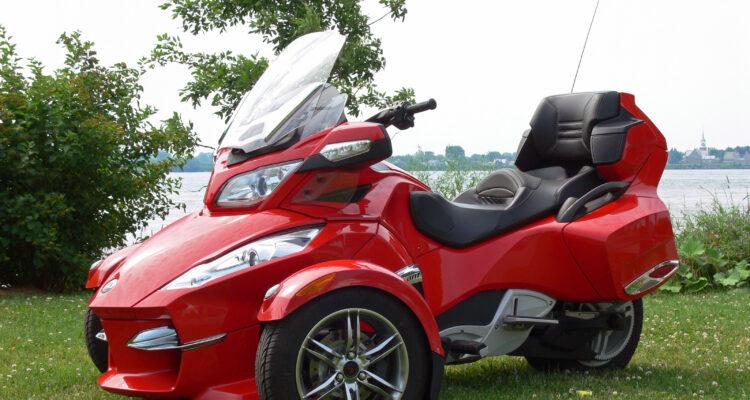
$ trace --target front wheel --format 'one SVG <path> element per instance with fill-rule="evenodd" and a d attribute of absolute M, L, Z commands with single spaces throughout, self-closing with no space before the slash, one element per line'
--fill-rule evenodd
<path fill-rule="evenodd" d="M 639 343 L 643 320 L 643 306 L 641 298 L 636 300 L 616 303 L 587 303 L 577 305 L 578 311 L 598 311 L 617 312 L 624 316 L 624 329 L 618 330 L 600 330 L 593 338 L 589 344 L 595 355 L 592 360 L 575 360 L 526 357 L 530 365 L 537 370 L 563 370 L 567 369 L 583 371 L 588 370 L 603 370 L 622 369 L 629 363 Z"/>
<path fill-rule="evenodd" d="M 262 332 L 256 359 L 256 380 L 261 399 L 268 400 L 300 398 L 306 399 L 423 399 L 427 384 L 429 369 L 426 339 L 421 327 L 407 308 L 395 299 L 374 290 L 358 288 L 338 291 L 313 300 L 284 319 L 265 325 Z"/>
<path fill-rule="evenodd" d="M 85 311 L 84 330 L 84 339 L 91 359 L 98 370 L 103 373 L 107 370 L 108 364 L 108 343 L 104 340 L 97 337 L 97 334 L 101 334 L 103 330 L 102 324 L 99 318 L 88 306 Z"/>

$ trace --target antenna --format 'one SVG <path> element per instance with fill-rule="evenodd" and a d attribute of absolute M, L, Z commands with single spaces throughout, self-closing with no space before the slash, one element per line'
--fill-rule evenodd
<path fill-rule="evenodd" d="M 583 48 L 581 53 L 576 71 L 571 89 L 571 94 L 574 91 L 575 85 L 581 64 L 584 54 L 587 43 L 594 21 L 599 4 L 599 0 L 597 0 L 594 12 L 592 16 L 590 24 L 584 43 Z"/>

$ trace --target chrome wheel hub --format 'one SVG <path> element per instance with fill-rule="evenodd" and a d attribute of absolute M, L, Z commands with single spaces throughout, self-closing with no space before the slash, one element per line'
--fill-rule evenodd
<path fill-rule="evenodd" d="M 393 324 L 381 315 L 371 310 L 356 308 L 351 308 L 335 312 L 327 316 L 312 328 L 306 337 L 298 354 L 296 368 L 296 379 L 299 395 L 303 400 L 334 399 L 400 399 L 406 387 L 409 367 L 407 349 L 400 334 Z"/>

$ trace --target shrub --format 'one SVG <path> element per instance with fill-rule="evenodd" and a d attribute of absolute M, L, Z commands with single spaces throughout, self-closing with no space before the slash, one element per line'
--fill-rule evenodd
<path fill-rule="evenodd" d="M 476 165 L 471 165 L 467 159 L 456 155 L 447 156 L 445 160 L 445 171 L 425 171 L 423 167 L 425 163 L 422 156 L 423 152 L 419 151 L 416 156 L 409 161 L 408 169 L 412 171 L 418 179 L 431 187 L 433 191 L 439 193 L 449 200 L 453 199 L 466 190 L 477 185 L 479 182 L 495 169 L 492 164 L 485 159 Z"/>
<path fill-rule="evenodd" d="M 737 202 L 727 191 L 726 196 L 728 205 L 722 204 L 717 193 L 713 193 L 711 203 L 695 213 L 684 213 L 674 223 L 681 265 L 676 277 L 663 286 L 663 290 L 678 292 L 684 289 L 691 291 L 700 290 L 709 285 L 724 287 L 741 286 L 750 282 L 750 272 L 748 265 L 750 258 L 750 195 Z"/>
<path fill-rule="evenodd" d="M 58 290 L 78 288 L 83 284 L 90 263 L 99 257 L 103 250 L 123 245 L 127 234 L 143 228 L 147 219 L 165 216 L 170 208 L 176 205 L 167 197 L 179 187 L 179 181 L 167 175 L 173 167 L 182 165 L 196 142 L 191 125 L 185 125 L 176 114 L 156 127 L 148 120 L 157 110 L 139 103 L 142 90 L 139 80 L 145 69 L 132 69 L 122 63 L 109 67 L 100 66 L 91 42 L 82 41 L 79 33 L 61 36 L 59 41 L 67 50 L 64 67 L 46 76 L 41 64 L 33 59 L 23 65 L 4 28 L 0 26 L 0 188 L 0 265 L 0 284 L 33 285 L 43 289 Z M 165 160 L 153 160 L 160 150 L 168 151 L 175 156 Z"/>

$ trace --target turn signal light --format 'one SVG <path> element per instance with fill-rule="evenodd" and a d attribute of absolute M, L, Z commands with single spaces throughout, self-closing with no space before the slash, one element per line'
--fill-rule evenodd
<path fill-rule="evenodd" d="M 316 280 L 312 282 L 299 291 L 296 296 L 300 297 L 314 294 L 319 292 L 325 288 L 333 279 L 335 277 L 335 273 L 332 273 Z"/>

